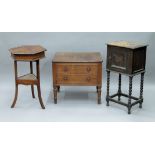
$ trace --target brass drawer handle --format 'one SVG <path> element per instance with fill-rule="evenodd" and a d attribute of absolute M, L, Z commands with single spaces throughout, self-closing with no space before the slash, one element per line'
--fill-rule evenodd
<path fill-rule="evenodd" d="M 64 67 L 64 72 L 67 72 L 68 70 L 68 68 L 66 67 Z"/>
<path fill-rule="evenodd" d="M 88 82 L 92 80 L 91 79 L 90 77 L 87 77 L 87 80 Z"/>
<path fill-rule="evenodd" d="M 91 70 L 91 68 L 89 67 L 87 67 L 87 71 L 90 72 Z"/>
<path fill-rule="evenodd" d="M 62 79 L 67 80 L 68 80 L 68 77 L 66 76 Z"/>

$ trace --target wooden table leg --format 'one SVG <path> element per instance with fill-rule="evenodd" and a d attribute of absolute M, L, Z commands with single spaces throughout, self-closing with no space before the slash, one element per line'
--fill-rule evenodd
<path fill-rule="evenodd" d="M 37 60 L 36 63 L 37 76 L 38 82 L 37 84 L 38 96 L 40 103 L 40 104 L 43 110 L 44 108 L 45 110 L 45 107 L 43 103 L 41 95 L 40 82 L 40 73 L 39 60 Z"/>
<path fill-rule="evenodd" d="M 57 93 L 58 89 L 57 86 L 53 86 L 54 99 L 54 103 L 57 104 Z"/>
<path fill-rule="evenodd" d="M 57 91 L 60 92 L 60 86 L 57 86 Z"/>
<path fill-rule="evenodd" d="M 18 94 L 18 89 L 17 76 L 18 76 L 17 69 L 17 61 L 14 61 L 14 65 L 15 75 L 15 95 L 14 100 L 12 104 L 11 108 L 14 108 L 17 100 Z"/>
<path fill-rule="evenodd" d="M 98 104 L 101 104 L 101 86 L 97 86 L 98 99 Z"/>
<path fill-rule="evenodd" d="M 33 62 L 31 60 L 30 65 L 30 73 L 33 74 Z M 34 89 L 34 85 L 31 85 L 31 87 L 32 97 L 35 98 Z"/>
<path fill-rule="evenodd" d="M 15 95 L 14 100 L 12 104 L 11 108 L 14 108 L 17 100 L 18 94 L 18 84 L 16 84 L 16 89 L 15 87 L 16 91 L 15 89 Z"/>
<path fill-rule="evenodd" d="M 139 108 L 142 108 L 143 98 L 143 91 L 144 77 L 144 73 L 141 73 L 141 77 L 140 88 L 140 99 L 142 100 L 139 105 Z"/>
<path fill-rule="evenodd" d="M 129 76 L 129 92 L 128 105 L 128 114 L 131 114 L 131 103 L 132 89 L 132 81 L 133 77 L 131 76 Z"/>
<path fill-rule="evenodd" d="M 121 74 L 119 74 L 118 87 L 118 101 L 122 100 L 121 99 Z"/>
<path fill-rule="evenodd" d="M 109 106 L 109 94 L 110 82 L 110 71 L 107 71 L 107 94 L 106 98 L 107 104 L 105 105 Z"/>

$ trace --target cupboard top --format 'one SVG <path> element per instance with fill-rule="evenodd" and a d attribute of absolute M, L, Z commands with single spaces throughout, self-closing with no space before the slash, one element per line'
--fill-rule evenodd
<path fill-rule="evenodd" d="M 107 43 L 107 45 L 121 47 L 132 49 L 135 49 L 148 46 L 147 44 L 135 42 L 123 41 L 114 41 L 116 42 Z"/>

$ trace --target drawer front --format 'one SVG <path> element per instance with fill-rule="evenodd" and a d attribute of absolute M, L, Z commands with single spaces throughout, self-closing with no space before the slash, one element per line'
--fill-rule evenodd
<path fill-rule="evenodd" d="M 65 64 L 61 63 L 63 64 L 57 64 L 57 74 L 86 74 L 97 75 L 98 64 L 69 64 L 63 63 Z"/>
<path fill-rule="evenodd" d="M 97 83 L 97 78 L 96 76 L 88 75 L 80 75 L 76 76 L 78 75 L 75 75 L 71 74 L 73 75 L 63 74 L 58 74 L 57 77 L 57 84 L 64 85 L 96 85 Z"/>

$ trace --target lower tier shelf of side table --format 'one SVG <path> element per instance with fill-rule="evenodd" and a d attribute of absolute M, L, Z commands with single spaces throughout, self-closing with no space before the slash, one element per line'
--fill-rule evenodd
<path fill-rule="evenodd" d="M 36 76 L 33 74 L 28 74 L 21 76 L 17 78 L 17 83 L 19 84 L 28 85 L 37 84 L 38 80 Z"/>

